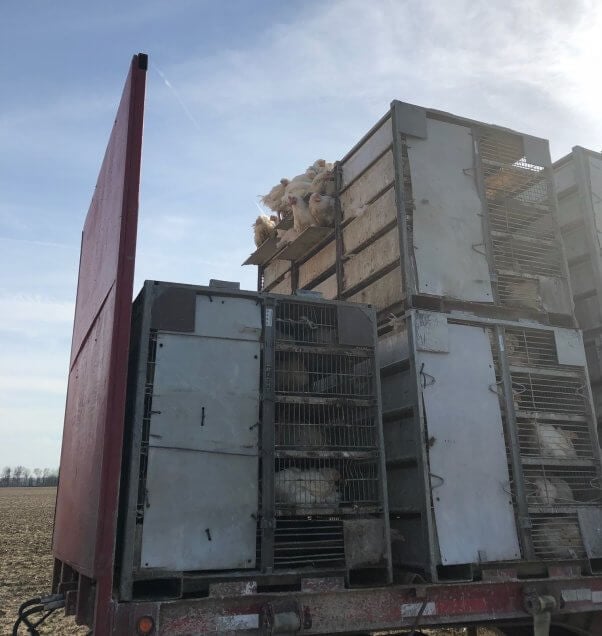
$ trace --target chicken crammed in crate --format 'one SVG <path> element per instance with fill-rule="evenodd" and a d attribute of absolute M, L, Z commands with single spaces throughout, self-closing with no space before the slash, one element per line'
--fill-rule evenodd
<path fill-rule="evenodd" d="M 121 595 L 126 600 L 146 595 L 160 581 L 164 590 L 167 581 L 174 598 L 203 591 L 218 572 L 221 579 L 260 579 L 265 575 L 299 576 L 313 572 L 339 572 L 350 582 L 387 583 L 391 578 L 376 351 L 375 313 L 367 307 L 325 301 L 315 295 L 294 298 L 240 291 L 229 284 L 200 287 L 148 281 L 135 303 L 127 425 L 130 451 L 125 525 L 122 540 Z M 361 540 L 366 549 L 356 549 Z"/>

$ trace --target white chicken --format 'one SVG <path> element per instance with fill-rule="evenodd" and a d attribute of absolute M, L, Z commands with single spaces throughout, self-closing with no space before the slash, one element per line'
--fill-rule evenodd
<path fill-rule="evenodd" d="M 299 233 L 292 227 L 287 230 L 277 229 L 277 248 L 279 249 L 294 241 L 298 237 Z"/>
<path fill-rule="evenodd" d="M 276 232 L 275 228 L 278 221 L 277 216 L 273 215 L 269 217 L 263 214 L 258 217 L 253 225 L 254 233 L 254 239 L 256 247 L 258 247 L 271 237 L 275 236 Z"/>
<path fill-rule="evenodd" d="M 314 178 L 311 185 L 310 190 L 312 193 L 325 194 L 333 197 L 336 193 L 335 179 L 334 172 L 330 170 L 325 170 L 318 173 Z"/>
<path fill-rule="evenodd" d="M 536 442 L 543 455 L 552 457 L 568 459 L 577 458 L 577 452 L 572 441 L 576 436 L 575 431 L 567 431 L 558 426 L 547 423 L 542 423 L 535 421 L 534 424 Z"/>
<path fill-rule="evenodd" d="M 556 489 L 556 498 L 555 502 L 557 505 L 561 505 L 573 502 L 575 501 L 572 490 L 568 483 L 563 479 L 556 477 L 550 477 L 550 481 Z"/>
<path fill-rule="evenodd" d="M 295 231 L 299 233 L 301 232 L 313 224 L 313 219 L 308 204 L 303 197 L 297 196 L 289 196 L 289 202 L 292 208 L 293 216 L 293 227 Z"/>
<path fill-rule="evenodd" d="M 302 175 L 298 175 L 292 179 L 286 187 L 283 198 L 284 202 L 288 202 L 288 198 L 291 196 L 305 197 L 309 194 L 313 178 L 309 178 L 304 174 Z"/>
<path fill-rule="evenodd" d="M 532 483 L 532 492 L 527 497 L 528 503 L 535 505 L 549 505 L 553 504 L 557 496 L 557 490 L 550 480 L 543 477 L 536 477 Z"/>
<path fill-rule="evenodd" d="M 329 504 L 336 505 L 340 502 L 340 494 L 337 489 L 337 484 L 340 480 L 340 473 L 334 468 L 311 469 L 303 470 L 295 467 L 291 467 L 275 473 L 274 483 L 276 502 L 279 503 L 299 505 Z"/>
<path fill-rule="evenodd" d="M 307 168 L 307 171 L 312 170 L 316 172 L 317 173 L 326 169 L 326 161 L 323 159 L 317 159 L 312 165 Z"/>
<path fill-rule="evenodd" d="M 566 505 L 574 501 L 572 490 L 568 483 L 563 479 L 556 477 L 551 477 L 547 478 L 540 476 L 534 479 L 532 483 L 532 491 L 527 498 L 529 503 L 533 505 Z"/>
<path fill-rule="evenodd" d="M 335 213 L 335 199 L 331 196 L 314 193 L 309 197 L 309 211 L 312 218 L 316 225 L 324 227 L 331 227 L 334 225 Z"/>
<path fill-rule="evenodd" d="M 279 219 L 282 219 L 286 212 L 291 210 L 283 201 L 283 196 L 284 198 L 286 188 L 290 182 L 287 178 L 282 178 L 280 183 L 273 187 L 268 194 L 261 197 L 261 202 L 273 211 L 277 213 Z"/>

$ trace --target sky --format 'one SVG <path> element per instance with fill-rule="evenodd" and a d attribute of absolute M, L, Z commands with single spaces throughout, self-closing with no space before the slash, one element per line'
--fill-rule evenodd
<path fill-rule="evenodd" d="M 240 281 L 243 288 L 255 288 L 256 269 L 240 265 L 253 249 L 251 225 L 257 215 L 257 199 L 284 176 L 294 176 L 320 156 L 330 161 L 341 158 L 387 110 L 393 98 L 550 138 L 553 160 L 579 145 L 601 150 L 602 6 L 594 0 L 408 0 L 254 1 L 157 0 L 91 3 L 76 1 L 3 0 L 0 4 L 0 378 L 0 466 L 58 467 L 81 232 L 132 54 L 145 51 L 149 56 L 141 185 L 135 294 L 146 278 L 205 284 L 212 278 Z"/>

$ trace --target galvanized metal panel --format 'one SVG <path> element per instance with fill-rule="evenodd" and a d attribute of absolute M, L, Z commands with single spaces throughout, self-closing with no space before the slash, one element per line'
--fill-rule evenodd
<path fill-rule="evenodd" d="M 527 135 L 523 135 L 523 147 L 526 161 L 532 165 L 543 166 L 548 166 L 551 162 L 551 160 L 548 140 Z"/>
<path fill-rule="evenodd" d="M 256 300 L 208 294 L 198 294 L 196 299 L 195 334 L 215 338 L 227 338 L 240 340 L 259 341 L 262 327 L 260 307 Z"/>
<path fill-rule="evenodd" d="M 95 631 L 106 634 L 112 584 L 125 403 L 125 395 L 136 238 L 145 77 L 147 59 L 144 54 L 133 58 L 83 231 L 72 347 L 53 541 L 53 555 L 86 576 L 96 580 L 97 605 Z"/>
<path fill-rule="evenodd" d="M 398 128 L 397 132 L 411 137 L 424 138 L 428 137 L 428 126 L 427 122 L 426 109 L 418 106 L 396 100 L 393 104 L 397 111 L 397 120 Z"/>
<path fill-rule="evenodd" d="M 566 160 L 563 158 L 554 164 L 554 169 L 555 187 L 558 194 L 560 194 L 564 191 L 576 185 L 575 167 L 573 158 L 570 155 L 571 158 Z"/>
<path fill-rule="evenodd" d="M 146 489 L 146 502 L 142 534 L 141 567 L 164 568 L 174 571 L 251 568 L 255 565 L 258 465 L 257 457 L 168 449 L 150 448 L 149 453 Z"/>
<path fill-rule="evenodd" d="M 234 340 L 159 333 L 157 339 L 157 347 L 149 444 L 156 447 L 172 447 L 252 455 L 257 453 L 257 424 L 259 416 L 260 345 L 258 341 Z M 252 302 L 252 306 L 259 317 L 259 306 Z M 246 301 L 238 301 L 239 307 Z"/>
<path fill-rule="evenodd" d="M 468 301 L 492 302 L 492 291 L 483 235 L 481 216 L 482 206 L 473 172 L 473 141 L 469 128 L 435 120 L 427 119 L 428 136 L 426 140 L 412 139 L 408 146 L 408 151 L 415 208 L 413 216 L 414 238 L 414 248 L 419 292 L 455 298 Z"/>
<path fill-rule="evenodd" d="M 588 158 L 589 162 L 590 183 L 592 204 L 594 215 L 595 226 L 597 231 L 597 244 L 602 245 L 602 162 L 602 157 L 598 157 L 590 154 Z"/>
<path fill-rule="evenodd" d="M 585 350 L 581 331 L 577 330 L 560 328 L 555 328 L 554 333 L 558 362 L 560 364 L 579 366 L 585 367 L 586 363 Z"/>
<path fill-rule="evenodd" d="M 511 499 L 503 430 L 492 355 L 488 334 L 483 327 L 449 324 L 449 353 L 417 352 L 417 364 L 422 368 L 423 392 L 430 448 L 429 453 L 434 512 L 442 564 L 446 565 L 518 559 L 520 552 Z"/>
<path fill-rule="evenodd" d="M 598 508 L 582 508 L 578 510 L 578 518 L 582 537 L 587 556 L 590 558 L 602 558 L 602 510 Z"/>
<path fill-rule="evenodd" d="M 416 329 L 416 347 L 418 351 L 449 352 L 449 334 L 447 316 L 444 314 L 432 312 L 421 312 L 415 313 Z"/>

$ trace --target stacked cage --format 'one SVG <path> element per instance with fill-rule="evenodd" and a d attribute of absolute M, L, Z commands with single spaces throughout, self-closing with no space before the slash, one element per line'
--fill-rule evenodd
<path fill-rule="evenodd" d="M 325 569 L 380 569 L 384 580 L 388 579 L 388 547 L 379 539 L 384 531 L 383 457 L 380 430 L 379 392 L 375 355 L 376 334 L 374 321 L 366 320 L 364 311 L 353 313 L 361 318 L 355 326 L 350 314 L 333 303 L 279 298 L 266 311 L 273 328 L 273 347 L 266 347 L 266 369 L 273 365 L 273 488 L 273 568 L 278 569 L 302 568 Z M 358 560 L 351 554 L 354 542 L 363 536 L 365 555 Z M 263 427 L 270 426 L 270 409 L 263 410 Z M 267 449 L 263 448 L 262 461 L 270 461 Z"/>
<path fill-rule="evenodd" d="M 584 343 L 588 360 L 588 367 L 599 427 L 602 420 L 602 262 L 600 236 L 602 228 L 601 202 L 602 198 L 602 153 L 575 146 L 570 153 L 554 164 L 561 230 L 567 258 L 577 321 L 584 334 Z"/>
<path fill-rule="evenodd" d="M 538 165 L 526 159 L 523 137 L 484 129 L 478 137 L 478 153 L 483 181 L 484 196 L 487 208 L 487 231 L 490 243 L 492 280 L 497 281 L 497 298 L 500 305 L 514 308 L 520 314 L 544 311 L 541 288 L 551 281 L 566 280 L 566 268 L 556 219 L 554 215 L 555 201 L 549 172 L 541 159 Z"/>
<path fill-rule="evenodd" d="M 237 285 L 222 283 L 201 287 L 148 281 L 134 304 L 127 416 L 127 478 L 123 490 L 124 522 L 121 538 L 120 597 L 128 601 L 160 589 L 176 598 L 205 593 L 213 580 L 253 580 L 264 586 L 298 585 L 303 577 L 321 575 L 343 577 L 351 585 L 375 585 L 392 580 L 374 312 L 370 308 L 312 298 L 291 298 L 240 291 Z"/>
<path fill-rule="evenodd" d="M 262 289 L 294 293 L 297 287 L 321 292 L 327 297 L 372 304 L 377 310 L 380 346 L 399 350 L 395 359 L 381 361 L 389 502 L 393 532 L 393 558 L 398 566 L 426 572 L 431 578 L 467 577 L 497 561 L 522 563 L 521 571 L 547 568 L 551 560 L 599 559 L 590 533 L 601 510 L 598 495 L 600 460 L 583 347 L 576 325 L 547 140 L 395 100 L 390 111 L 337 164 L 337 214 L 333 233 L 301 255 L 284 250 L 261 262 L 259 284 Z M 481 443 L 479 462 L 465 450 Z M 569 341 L 573 359 L 562 345 Z"/>
<path fill-rule="evenodd" d="M 523 534 L 523 551 L 527 557 L 544 560 L 586 559 L 586 553 L 580 524 L 587 524 L 589 508 L 596 515 L 602 501 L 599 453 L 586 370 L 577 331 L 559 332 L 574 340 L 575 350 L 581 353 L 572 359 L 561 359 L 557 348 L 558 332 L 517 326 L 503 328 L 503 348 L 512 398 L 510 405 L 502 408 L 509 460 L 514 446 L 515 464 L 510 461 L 515 505 L 517 494 L 516 484 L 522 482 L 527 523 L 521 523 L 529 530 Z M 504 375 L 494 346 L 498 377 Z"/>

